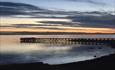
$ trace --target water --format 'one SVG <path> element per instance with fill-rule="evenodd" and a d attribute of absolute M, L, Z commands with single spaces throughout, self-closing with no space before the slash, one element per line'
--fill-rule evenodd
<path fill-rule="evenodd" d="M 20 38 L 23 37 L 47 37 L 49 36 L 37 35 L 0 35 L 0 64 L 4 64 L 21 63 L 26 63 L 37 62 L 41 62 L 51 64 L 61 64 L 73 62 L 77 62 L 81 61 L 94 59 L 97 58 L 111 54 L 115 53 L 115 49 L 110 46 L 104 45 L 94 45 L 90 44 L 86 45 L 75 43 L 77 44 L 55 44 L 33 43 L 20 43 Z M 72 37 L 70 36 L 69 36 L 67 37 Z M 64 37 L 66 37 L 65 35 Z"/>

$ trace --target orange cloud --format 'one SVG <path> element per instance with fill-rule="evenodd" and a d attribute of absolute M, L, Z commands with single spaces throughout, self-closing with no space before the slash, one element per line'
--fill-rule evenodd
<path fill-rule="evenodd" d="M 35 28 L 16 28 L 6 27 L 8 28 L 4 27 L 6 28 L 1 28 L 0 31 L 3 32 L 79 32 L 92 33 L 115 33 L 115 29 L 103 28 L 94 28 L 82 27 L 70 28 L 66 28 L 61 30 L 55 29 L 49 29 L 39 28 L 33 29 Z"/>

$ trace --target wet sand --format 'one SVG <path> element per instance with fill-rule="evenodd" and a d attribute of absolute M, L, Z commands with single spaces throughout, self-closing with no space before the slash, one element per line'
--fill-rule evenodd
<path fill-rule="evenodd" d="M 19 70 L 17 69 L 22 70 L 28 70 L 26 69 L 35 70 L 33 69 L 42 70 L 83 70 L 81 69 L 90 70 L 95 70 L 93 69 L 100 70 L 107 70 L 105 69 L 110 70 L 115 70 L 115 65 L 114 67 L 115 63 L 114 64 L 115 60 L 114 57 L 115 59 L 115 54 L 113 54 L 99 58 L 91 60 L 84 61 L 71 63 L 65 64 L 56 65 L 52 65 L 44 64 L 40 62 L 36 63 L 32 63 L 18 64 L 3 65 L 0 65 L 0 70 Z"/>

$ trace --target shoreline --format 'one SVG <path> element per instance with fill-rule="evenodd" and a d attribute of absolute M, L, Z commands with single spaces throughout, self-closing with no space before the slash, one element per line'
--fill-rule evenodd
<path fill-rule="evenodd" d="M 29 63 L 15 64 L 1 65 L 0 66 L 0 70 L 15 70 L 20 69 L 18 70 L 25 69 L 31 69 L 31 70 L 35 69 L 39 69 L 44 70 L 42 69 L 47 70 L 71 70 L 75 69 L 73 70 L 77 69 L 75 70 L 88 69 L 92 69 L 90 70 L 95 69 L 100 69 L 98 70 L 102 69 L 106 69 L 113 70 L 115 69 L 114 65 L 115 63 L 114 64 L 115 59 L 114 61 L 115 55 L 115 54 L 109 54 L 111 55 L 101 57 L 96 59 L 83 61 L 70 63 L 57 65 L 53 65 L 45 64 L 41 62 Z"/>

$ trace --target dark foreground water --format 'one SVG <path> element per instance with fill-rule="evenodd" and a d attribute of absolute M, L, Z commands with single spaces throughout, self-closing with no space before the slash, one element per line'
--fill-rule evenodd
<path fill-rule="evenodd" d="M 51 64 L 62 64 L 66 63 L 75 62 L 81 61 L 94 59 L 97 58 L 111 54 L 115 53 L 115 49 L 110 46 L 99 44 L 98 45 L 90 44 L 84 45 L 86 44 L 77 44 L 79 43 L 73 44 L 52 44 L 36 43 L 20 43 L 20 38 L 23 37 L 33 37 L 30 35 L 1 35 L 0 38 L 0 64 L 4 64 L 21 63 L 26 63 L 37 62 L 41 62 Z M 36 35 L 36 37 L 41 37 L 38 35 Z"/>

